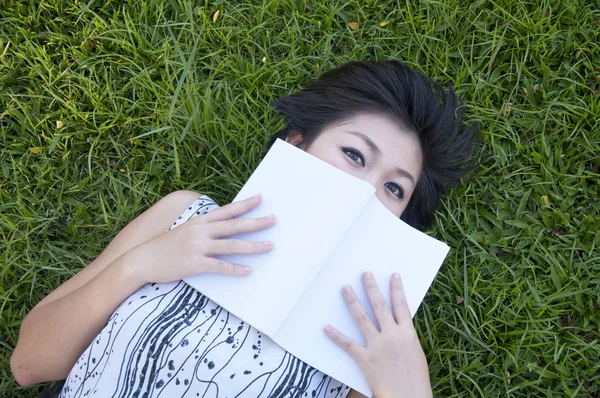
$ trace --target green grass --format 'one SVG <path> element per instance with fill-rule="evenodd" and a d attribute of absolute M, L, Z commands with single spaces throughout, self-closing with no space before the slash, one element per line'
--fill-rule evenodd
<path fill-rule="evenodd" d="M 324 71 L 354 59 L 400 59 L 443 83 L 451 81 L 466 100 L 471 119 L 480 121 L 484 140 L 483 165 L 475 180 L 450 193 L 439 210 L 432 234 L 453 247 L 414 320 L 428 359 L 435 394 L 441 397 L 527 397 L 600 396 L 600 93 L 600 3 L 592 1 L 405 1 L 332 2 L 284 0 L 233 2 L 46 0 L 0 0 L 0 253 L 0 323 L 1 397 L 37 397 L 45 386 L 21 389 L 10 375 L 9 362 L 23 317 L 36 303 L 96 257 L 128 222 L 172 190 L 187 189 L 209 194 L 220 203 L 229 203 L 259 162 L 267 139 L 284 124 L 270 109 L 270 101 L 301 88 Z M 360 23 L 357 31 L 346 26 L 351 21 Z"/>

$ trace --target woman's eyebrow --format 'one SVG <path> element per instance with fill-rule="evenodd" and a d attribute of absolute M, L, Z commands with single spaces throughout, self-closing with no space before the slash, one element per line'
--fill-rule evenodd
<path fill-rule="evenodd" d="M 396 168 L 395 170 L 397 174 L 398 174 L 405 177 L 411 181 L 414 187 L 415 183 L 415 180 L 413 176 L 407 171 L 401 168 Z"/>
<path fill-rule="evenodd" d="M 380 154 L 381 152 L 378 146 L 366 135 L 359 132 L 353 131 L 347 131 L 347 133 L 357 136 L 363 139 L 369 148 L 376 154 Z M 396 173 L 407 178 L 415 185 L 415 180 L 413 176 L 407 171 L 399 167 L 395 169 Z"/>
<path fill-rule="evenodd" d="M 348 133 L 359 137 L 363 139 L 368 146 L 369 146 L 371 150 L 377 154 L 380 154 L 381 152 L 378 146 L 367 136 L 366 135 L 359 132 L 352 131 L 348 131 Z"/>

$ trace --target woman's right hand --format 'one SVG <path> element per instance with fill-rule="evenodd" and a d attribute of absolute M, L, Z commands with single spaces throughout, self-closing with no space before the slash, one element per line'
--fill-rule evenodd
<path fill-rule="evenodd" d="M 217 255 L 265 253 L 273 248 L 273 242 L 256 242 L 234 239 L 221 239 L 228 236 L 259 230 L 272 226 L 275 222 L 275 215 L 259 218 L 249 218 L 241 219 L 235 218 L 258 206 L 263 197 L 259 195 L 215 209 L 203 215 L 194 217 L 167 232 L 132 249 L 130 255 L 134 255 L 138 259 L 134 263 L 138 265 L 134 271 L 143 283 L 166 283 L 182 279 L 195 274 L 207 272 L 238 276 L 245 276 L 251 272 L 251 268 L 240 264 L 233 264 L 221 259 L 213 258 Z"/>

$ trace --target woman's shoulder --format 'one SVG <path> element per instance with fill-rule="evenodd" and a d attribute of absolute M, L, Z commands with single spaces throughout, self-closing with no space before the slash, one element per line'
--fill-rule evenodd
<path fill-rule="evenodd" d="M 170 193 L 166 195 L 163 199 L 171 198 L 170 200 L 178 203 L 193 204 L 197 202 L 202 200 L 206 201 L 210 201 L 217 204 L 209 195 L 203 194 L 196 191 L 188 190 L 178 190 Z"/>
<path fill-rule="evenodd" d="M 191 193 L 186 195 L 188 198 L 188 207 L 181 214 L 173 223 L 169 229 L 170 230 L 178 226 L 193 217 L 204 214 L 214 209 L 220 207 L 212 198 L 207 195 L 197 193 L 193 191 L 184 191 Z"/>

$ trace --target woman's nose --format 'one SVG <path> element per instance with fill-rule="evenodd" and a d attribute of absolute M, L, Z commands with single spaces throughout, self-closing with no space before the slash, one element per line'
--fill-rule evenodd
<path fill-rule="evenodd" d="M 384 203 L 384 200 L 385 198 L 383 189 L 381 187 L 377 187 L 379 188 L 376 188 L 376 195 L 380 202 Z"/>
<path fill-rule="evenodd" d="M 376 175 L 371 174 L 366 176 L 365 180 L 375 188 L 379 199 L 381 200 L 381 198 L 379 197 L 382 186 L 381 179 Z"/>

